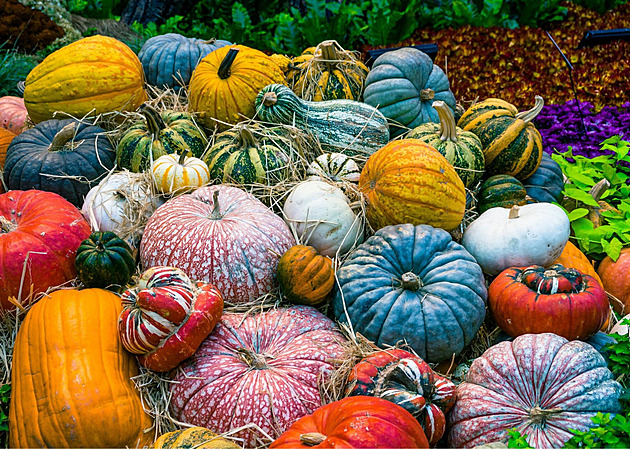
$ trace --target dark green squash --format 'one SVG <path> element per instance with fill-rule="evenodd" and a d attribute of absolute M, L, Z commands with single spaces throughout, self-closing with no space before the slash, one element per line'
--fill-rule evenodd
<path fill-rule="evenodd" d="M 200 158 L 204 151 L 207 143 L 207 139 L 204 133 L 194 121 L 191 114 L 183 112 L 169 111 L 158 112 L 157 110 L 145 103 L 139 108 L 146 119 L 130 127 L 122 137 L 116 149 L 118 167 L 127 169 L 134 172 L 141 172 L 147 170 L 153 161 L 166 154 L 177 153 Z"/>
<path fill-rule="evenodd" d="M 487 179 L 481 186 L 477 197 L 478 205 L 478 212 L 481 214 L 487 210 L 494 207 L 499 207 L 510 208 L 515 205 L 522 205 L 527 204 L 527 193 L 525 188 L 521 182 L 512 176 L 508 175 L 496 175 Z"/>
<path fill-rule="evenodd" d="M 525 187 L 529 196 L 534 200 L 538 202 L 558 202 L 561 198 L 564 185 L 564 181 L 562 169 L 557 162 L 553 160 L 549 154 L 543 153 L 541 162 L 537 170 L 529 177 L 523 181 Z"/>
<path fill-rule="evenodd" d="M 332 303 L 335 318 L 341 322 L 351 322 L 353 329 L 381 347 L 405 340 L 418 355 L 428 362 L 438 362 L 450 359 L 472 341 L 484 320 L 487 292 L 482 270 L 473 257 L 444 230 L 426 225 L 403 224 L 384 227 L 353 251 L 337 272 L 338 281 Z"/>
<path fill-rule="evenodd" d="M 111 231 L 92 233 L 88 239 L 84 240 L 78 248 L 75 263 L 78 278 L 86 287 L 93 288 L 124 287 L 129 281 L 135 271 L 135 260 L 131 247 Z"/>

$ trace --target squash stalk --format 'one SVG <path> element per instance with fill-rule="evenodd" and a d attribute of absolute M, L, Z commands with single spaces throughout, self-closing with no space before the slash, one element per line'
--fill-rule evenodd
<path fill-rule="evenodd" d="M 533 425 L 544 425 L 548 416 L 555 414 L 562 413 L 562 409 L 542 409 L 536 405 L 530 410 L 529 417 Z"/>
<path fill-rule="evenodd" d="M 213 209 L 209 217 L 208 218 L 212 220 L 218 220 L 222 218 L 223 217 L 220 211 L 220 205 L 218 199 L 219 195 L 219 191 L 217 190 L 213 192 Z"/>
<path fill-rule="evenodd" d="M 335 68 L 337 59 L 339 59 L 335 48 L 336 41 L 332 40 L 328 40 L 330 41 L 325 41 L 319 44 L 319 48 L 321 49 L 321 60 L 326 63 L 327 71 L 332 72 Z"/>
<path fill-rule="evenodd" d="M 245 347 L 237 348 L 239 358 L 251 368 L 260 370 L 263 369 L 268 369 L 269 367 L 266 362 L 265 356 L 257 353 Z"/>
<path fill-rule="evenodd" d="M 440 130 L 440 141 L 449 141 L 455 143 L 457 142 L 457 134 L 455 121 L 454 116 L 450 108 L 442 101 L 434 101 L 431 106 L 437 111 L 439 118 L 441 127 Z"/>
<path fill-rule="evenodd" d="M 218 73 L 219 78 L 224 80 L 228 78 L 231 74 L 231 67 L 239 51 L 239 48 L 231 48 L 226 55 L 219 66 Z"/>
<path fill-rule="evenodd" d="M 16 230 L 18 226 L 14 223 L 10 221 L 3 216 L 0 215 L 0 234 L 7 233 L 9 233 Z"/>
<path fill-rule="evenodd" d="M 531 121 L 541 112 L 544 105 L 544 99 L 540 96 L 537 95 L 535 98 L 535 105 L 532 109 L 518 113 L 517 113 L 515 117 L 522 120 L 526 123 Z"/>
<path fill-rule="evenodd" d="M 511 219 L 515 219 L 519 218 L 519 214 L 520 208 L 518 205 L 513 205 L 509 212 L 508 218 Z"/>
<path fill-rule="evenodd" d="M 263 96 L 263 105 L 267 107 L 274 106 L 277 102 L 278 98 L 276 93 L 274 92 L 266 92 Z"/>
<path fill-rule="evenodd" d="M 433 89 L 428 88 L 426 89 L 421 90 L 420 95 L 421 100 L 425 101 L 429 101 L 434 99 L 435 95 L 435 93 Z"/>
<path fill-rule="evenodd" d="M 180 165 L 184 165 L 185 161 L 187 157 L 186 152 L 184 151 L 180 154 L 179 155 L 178 164 Z"/>
<path fill-rule="evenodd" d="M 148 129 L 155 140 L 162 129 L 166 129 L 166 125 L 159 112 L 155 108 L 145 103 L 140 106 L 140 111 L 145 117 L 147 124 Z"/>
<path fill-rule="evenodd" d="M 57 132 L 52 140 L 51 144 L 48 149 L 49 152 L 53 152 L 62 151 L 67 143 L 74 137 L 77 123 L 75 121 L 64 126 L 61 130 Z"/>
<path fill-rule="evenodd" d="M 299 437 L 300 442 L 305 445 L 310 447 L 318 445 L 325 441 L 327 437 L 319 432 L 314 432 L 310 433 L 301 434 Z"/>
<path fill-rule="evenodd" d="M 257 147 L 257 141 L 250 129 L 246 126 L 239 126 L 239 137 L 241 145 L 245 147 Z"/>
<path fill-rule="evenodd" d="M 403 274 L 401 279 L 402 283 L 402 289 L 412 291 L 417 291 L 422 285 L 421 281 L 417 275 L 411 272 L 407 272 Z"/>

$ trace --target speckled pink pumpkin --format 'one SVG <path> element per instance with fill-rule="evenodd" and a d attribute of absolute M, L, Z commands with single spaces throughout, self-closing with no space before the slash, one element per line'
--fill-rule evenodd
<path fill-rule="evenodd" d="M 4 128 L 18 135 L 22 132 L 28 114 L 22 98 L 11 96 L 0 97 L 0 127 Z"/>
<path fill-rule="evenodd" d="M 168 266 L 180 268 L 193 280 L 211 283 L 220 291 L 226 302 L 241 303 L 253 300 L 271 291 L 276 284 L 276 270 L 279 259 L 295 242 L 290 230 L 283 220 L 252 195 L 235 187 L 219 185 L 200 188 L 192 193 L 173 198 L 159 208 L 150 218 L 145 229 L 140 246 L 140 257 L 144 270 L 156 266 Z"/>
<path fill-rule="evenodd" d="M 345 340 L 332 321 L 310 306 L 295 306 L 288 308 L 280 308 L 254 315 L 226 313 L 207 339 L 203 341 L 194 356 L 181 364 L 170 390 L 172 394 L 171 411 L 176 419 L 197 426 L 209 428 L 220 434 L 253 423 L 272 437 L 276 438 L 301 417 L 308 415 L 322 405 L 318 385 L 332 373 L 335 361 L 340 361 Z M 254 428 L 234 434 L 243 439 L 245 447 L 257 447 L 257 437 L 263 438 Z"/>

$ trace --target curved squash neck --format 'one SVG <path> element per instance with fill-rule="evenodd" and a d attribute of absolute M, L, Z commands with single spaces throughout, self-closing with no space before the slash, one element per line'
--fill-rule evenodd
<path fill-rule="evenodd" d="M 231 74 L 231 67 L 239 51 L 239 48 L 230 48 L 228 52 L 222 61 L 220 65 L 218 70 L 218 74 L 219 78 L 224 80 L 228 78 Z"/>
<path fill-rule="evenodd" d="M 544 99 L 540 96 L 537 95 L 535 98 L 535 105 L 532 109 L 518 113 L 515 117 L 522 120 L 526 123 L 530 122 L 538 116 L 544 106 Z"/>
<path fill-rule="evenodd" d="M 55 135 L 48 149 L 49 152 L 53 152 L 62 151 L 66 145 L 75 135 L 77 123 L 73 122 L 66 125 L 59 131 Z"/>
<path fill-rule="evenodd" d="M 440 137 L 441 141 L 457 142 L 457 131 L 454 116 L 449 107 L 442 101 L 434 101 L 432 104 L 433 108 L 437 111 L 440 120 L 441 128 L 440 133 Z"/>
<path fill-rule="evenodd" d="M 239 127 L 239 139 L 242 147 L 246 148 L 253 147 L 257 147 L 257 141 L 250 129 L 244 125 Z"/>
<path fill-rule="evenodd" d="M 160 114 L 156 109 L 146 103 L 140 106 L 140 111 L 145 117 L 147 124 L 148 129 L 152 136 L 156 137 L 160 132 L 162 130 L 166 128 L 166 125 Z"/>

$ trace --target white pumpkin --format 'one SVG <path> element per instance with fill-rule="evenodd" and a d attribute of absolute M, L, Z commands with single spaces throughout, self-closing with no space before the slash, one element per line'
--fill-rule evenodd
<path fill-rule="evenodd" d="M 210 175 L 208 167 L 206 163 L 200 159 L 193 157 L 189 157 L 184 154 L 180 155 L 176 154 L 167 154 L 160 157 L 154 162 L 151 170 L 153 178 L 154 184 L 159 191 L 164 194 L 178 194 L 185 193 L 209 183 L 210 181 Z"/>
<path fill-rule="evenodd" d="M 345 255 L 354 245 L 363 242 L 363 221 L 351 209 L 348 199 L 338 187 L 319 180 L 308 180 L 299 184 L 292 189 L 284 205 L 283 211 L 286 223 L 295 231 L 302 244 L 313 246 L 321 255 L 332 257 Z"/>
<path fill-rule="evenodd" d="M 570 222 L 562 208 L 550 203 L 537 203 L 521 206 L 515 206 L 511 209 L 503 208 L 492 208 L 486 211 L 469 225 L 463 233 L 462 244 L 475 258 L 484 272 L 494 276 L 507 268 L 534 265 L 547 266 L 559 257 L 568 240 L 570 232 Z"/>
<path fill-rule="evenodd" d="M 348 156 L 341 153 L 324 153 L 316 158 L 309 166 L 307 170 L 308 179 L 323 180 L 331 180 L 337 182 L 341 182 L 345 181 L 357 183 L 359 180 L 361 172 L 356 162 Z"/>

